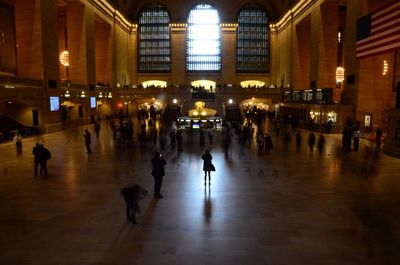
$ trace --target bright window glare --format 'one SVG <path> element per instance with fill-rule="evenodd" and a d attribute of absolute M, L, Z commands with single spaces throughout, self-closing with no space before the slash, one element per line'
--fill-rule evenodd
<path fill-rule="evenodd" d="M 221 36 L 220 32 L 218 11 L 208 5 L 198 5 L 190 12 L 188 21 L 189 27 L 188 26 L 187 51 L 187 67 L 189 71 L 219 71 L 221 66 L 220 59 L 220 42 Z"/>

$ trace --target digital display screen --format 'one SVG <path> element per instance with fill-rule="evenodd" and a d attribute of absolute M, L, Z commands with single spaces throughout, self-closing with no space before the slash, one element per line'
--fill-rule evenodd
<path fill-rule="evenodd" d="M 59 111 L 60 107 L 60 102 L 59 97 L 52 96 L 51 98 L 50 96 L 50 111 Z"/>
<path fill-rule="evenodd" d="M 200 128 L 200 124 L 198 123 L 193 123 L 192 126 L 193 129 L 199 129 Z"/>
<path fill-rule="evenodd" d="M 90 107 L 92 108 L 96 108 L 96 97 L 90 97 Z"/>

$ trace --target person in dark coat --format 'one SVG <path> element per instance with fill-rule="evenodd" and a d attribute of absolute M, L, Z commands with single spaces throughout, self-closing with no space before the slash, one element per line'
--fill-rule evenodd
<path fill-rule="evenodd" d="M 44 176 L 47 176 L 48 172 L 47 167 L 47 161 L 51 158 L 51 154 L 49 150 L 42 145 L 41 144 L 41 149 L 39 157 L 40 169 L 40 174 Z"/>
<path fill-rule="evenodd" d="M 215 169 L 212 163 L 212 157 L 209 151 L 210 150 L 206 150 L 204 154 L 202 156 L 203 162 L 204 180 L 204 185 L 206 185 L 207 176 L 207 172 L 208 174 L 209 185 L 211 185 L 211 171 L 214 171 Z"/>
<path fill-rule="evenodd" d="M 182 152 L 183 151 L 182 144 L 182 138 L 181 131 L 178 131 L 176 134 L 176 139 L 178 152 Z"/>
<path fill-rule="evenodd" d="M 378 149 L 381 147 L 382 135 L 382 130 L 379 128 L 377 128 L 376 132 L 375 141 L 377 150 Z"/>
<path fill-rule="evenodd" d="M 264 138 L 265 136 L 265 142 L 264 140 L 265 148 L 265 152 L 268 156 L 270 154 L 270 150 L 273 149 L 273 145 L 271 136 L 266 132 Z"/>
<path fill-rule="evenodd" d="M 143 199 L 148 194 L 147 190 L 141 187 L 140 185 L 136 184 L 131 184 L 121 189 L 121 195 L 123 196 L 126 206 L 126 215 L 128 223 L 129 221 L 133 223 L 133 224 L 137 224 L 136 217 L 135 218 L 136 213 L 140 213 L 141 209 L 139 204 L 139 200 Z"/>
<path fill-rule="evenodd" d="M 325 136 L 324 138 L 323 134 L 320 134 L 317 145 L 318 150 L 320 155 L 322 155 L 325 144 Z"/>
<path fill-rule="evenodd" d="M 37 174 L 37 170 L 41 160 L 43 156 L 43 151 L 42 146 L 38 143 L 37 142 L 34 148 L 33 147 L 32 153 L 34 156 L 34 175 L 36 178 Z M 42 172 L 42 170 L 39 171 Z"/>
<path fill-rule="evenodd" d="M 299 129 L 296 134 L 296 150 L 299 152 L 301 149 L 302 141 L 302 137 L 301 132 Z"/>
<path fill-rule="evenodd" d="M 154 157 L 151 161 L 152 165 L 152 175 L 154 178 L 155 183 L 154 184 L 154 197 L 159 199 L 163 198 L 163 196 L 160 192 L 161 189 L 163 176 L 165 176 L 165 172 L 164 167 L 166 165 L 166 161 L 159 152 L 155 152 L 155 156 Z"/>
<path fill-rule="evenodd" d="M 87 129 L 85 129 L 84 140 L 85 138 L 85 143 L 88 155 L 89 154 L 91 153 L 91 149 L 90 144 L 91 146 L 91 135 Z"/>
<path fill-rule="evenodd" d="M 316 139 L 316 138 L 313 132 L 310 132 L 310 134 L 308 140 L 308 144 L 310 152 L 313 152 L 314 147 Z"/>

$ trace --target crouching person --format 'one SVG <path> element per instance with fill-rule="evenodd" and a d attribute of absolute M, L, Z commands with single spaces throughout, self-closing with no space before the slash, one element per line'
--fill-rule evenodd
<path fill-rule="evenodd" d="M 130 221 L 134 224 L 137 224 L 136 217 L 135 218 L 136 213 L 140 213 L 141 208 L 140 210 L 139 200 L 143 199 L 147 194 L 148 193 L 146 189 L 137 184 L 131 184 L 121 189 L 121 194 L 123 197 L 126 204 L 126 214 L 128 222 Z"/>

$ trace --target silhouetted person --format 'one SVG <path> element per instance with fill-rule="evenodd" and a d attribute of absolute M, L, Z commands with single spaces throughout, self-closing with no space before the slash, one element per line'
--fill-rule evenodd
<path fill-rule="evenodd" d="M 308 144 L 310 152 L 313 152 L 314 147 L 316 139 L 314 133 L 312 132 L 311 131 L 308 139 Z"/>
<path fill-rule="evenodd" d="M 90 132 L 86 129 L 85 128 L 84 140 L 85 138 L 85 143 L 87 151 L 87 153 L 91 153 L 91 136 Z"/>
<path fill-rule="evenodd" d="M 43 150 L 42 146 L 38 143 L 37 142 L 34 148 L 33 147 L 32 153 L 34 156 L 34 175 L 36 178 L 37 174 L 37 170 L 40 163 L 40 161 L 43 156 Z M 42 171 L 41 169 L 40 171 Z"/>
<path fill-rule="evenodd" d="M 48 161 L 51 157 L 51 154 L 49 150 L 50 149 L 48 149 L 42 145 L 41 146 L 41 150 L 42 148 L 41 154 L 39 157 L 40 171 L 40 175 L 43 176 L 47 176 L 47 159 Z"/>
<path fill-rule="evenodd" d="M 289 147 L 291 140 L 291 135 L 289 131 L 287 131 L 284 136 L 284 149 L 286 152 L 289 151 Z"/>
<path fill-rule="evenodd" d="M 96 136 L 98 139 L 100 130 L 101 126 L 100 128 L 100 123 L 96 121 L 94 125 Z"/>
<path fill-rule="evenodd" d="M 183 151 L 182 144 L 182 138 L 181 131 L 178 131 L 176 134 L 176 139 L 178 152 L 182 152 Z"/>
<path fill-rule="evenodd" d="M 259 132 L 257 136 L 257 139 L 256 139 L 258 147 L 258 153 L 262 154 L 261 153 L 263 152 L 264 146 L 265 141 L 264 136 L 262 132 Z"/>
<path fill-rule="evenodd" d="M 302 135 L 300 130 L 298 130 L 296 134 L 296 150 L 299 152 L 301 150 L 302 140 Z"/>
<path fill-rule="evenodd" d="M 199 138 L 200 146 L 203 147 L 205 146 L 205 134 L 203 129 L 200 129 L 199 134 Z"/>
<path fill-rule="evenodd" d="M 270 150 L 274 149 L 273 148 L 273 145 L 271 136 L 267 133 L 265 133 L 265 140 L 264 138 L 265 150 L 266 154 L 268 155 L 270 154 Z"/>
<path fill-rule="evenodd" d="M 325 139 L 323 135 L 324 134 L 320 134 L 317 145 L 318 150 L 320 155 L 324 152 L 323 151 L 325 143 Z"/>
<path fill-rule="evenodd" d="M 379 128 L 377 128 L 376 133 L 375 140 L 376 144 L 376 148 L 378 148 L 378 150 L 381 146 L 382 130 Z"/>
<path fill-rule="evenodd" d="M 210 146 L 211 145 L 213 144 L 213 135 L 210 129 L 207 134 L 208 136 Z"/>
<path fill-rule="evenodd" d="M 358 151 L 359 150 L 360 134 L 361 136 L 360 130 L 356 129 L 353 133 L 353 149 L 354 151 Z"/>
<path fill-rule="evenodd" d="M 154 157 L 151 161 L 152 165 L 152 175 L 154 178 L 155 183 L 154 184 L 154 197 L 159 199 L 163 198 L 163 196 L 160 192 L 161 189 L 163 176 L 165 176 L 165 172 L 164 167 L 166 165 L 166 161 L 165 160 L 159 152 L 156 152 Z"/>
<path fill-rule="evenodd" d="M 137 224 L 136 217 L 135 218 L 136 213 L 140 213 L 142 211 L 138 202 L 148 194 L 147 190 L 141 187 L 140 185 L 136 184 L 132 184 L 121 189 L 121 195 L 123 196 L 126 206 L 126 215 L 128 223 L 129 221 L 133 223 L 133 224 Z"/>
<path fill-rule="evenodd" d="M 22 153 L 22 143 L 23 139 L 20 133 L 17 131 L 15 136 L 14 136 L 13 140 L 15 143 L 17 154 L 17 155 L 21 155 Z"/>
<path fill-rule="evenodd" d="M 211 185 L 211 177 L 210 173 L 211 171 L 215 171 L 215 168 L 213 164 L 212 163 L 212 157 L 209 151 L 210 150 L 206 150 L 204 154 L 202 156 L 203 162 L 204 180 L 204 185 L 206 185 L 207 175 L 208 174 L 209 185 Z"/>

